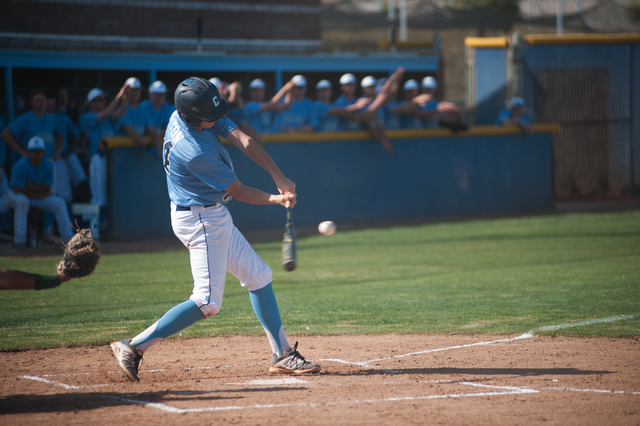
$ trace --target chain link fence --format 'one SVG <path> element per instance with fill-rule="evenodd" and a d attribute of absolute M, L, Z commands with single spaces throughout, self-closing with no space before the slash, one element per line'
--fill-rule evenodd
<path fill-rule="evenodd" d="M 554 137 L 553 152 L 554 193 L 557 199 L 601 197 L 621 197 L 640 186 L 640 36 L 621 37 L 585 36 L 563 41 L 558 38 L 529 36 L 523 41 L 517 36 L 505 41 L 505 47 L 468 47 L 468 91 L 467 102 L 474 124 L 492 124 L 497 114 L 512 96 L 522 96 L 525 100 L 525 112 L 535 122 L 551 122 L 560 124 L 562 130 Z"/>

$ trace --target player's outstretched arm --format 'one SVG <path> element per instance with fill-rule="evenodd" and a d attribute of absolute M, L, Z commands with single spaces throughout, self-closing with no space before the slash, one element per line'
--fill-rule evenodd
<path fill-rule="evenodd" d="M 355 120 L 363 122 L 375 120 L 379 110 L 383 105 L 389 101 L 392 94 L 392 89 L 397 83 L 404 73 L 404 67 L 398 67 L 394 73 L 385 82 L 379 92 L 373 100 L 367 107 L 366 110 L 356 115 Z"/>
<path fill-rule="evenodd" d="M 290 201 L 292 206 L 294 206 L 296 202 L 296 195 L 289 192 L 278 194 L 270 194 L 255 188 L 246 186 L 237 179 L 233 184 L 226 188 L 226 192 L 230 194 L 234 198 L 239 201 L 251 204 L 261 205 L 276 204 L 286 206 L 286 202 Z"/>
<path fill-rule="evenodd" d="M 15 151 L 22 157 L 27 156 L 26 150 L 22 148 L 22 146 L 18 143 L 9 129 L 5 128 L 2 132 L 1 136 L 5 141 L 8 146 Z"/>
<path fill-rule="evenodd" d="M 243 132 L 240 129 L 236 128 L 226 136 L 226 139 L 235 146 L 245 155 L 250 158 L 271 175 L 278 189 L 281 194 L 290 193 L 295 194 L 295 183 L 286 178 L 266 151 L 258 143 Z"/>
<path fill-rule="evenodd" d="M 285 110 L 289 108 L 291 103 L 291 98 L 289 95 L 284 104 L 280 102 L 290 91 L 294 86 L 293 81 L 289 81 L 280 89 L 276 95 L 267 102 L 261 105 L 258 112 L 260 113 L 268 111 L 273 111 L 277 112 Z"/>
<path fill-rule="evenodd" d="M 0 270 L 0 290 L 29 290 L 53 288 L 72 279 L 59 270 L 57 271 L 56 275 L 38 275 L 31 273 L 15 270 Z"/>
<path fill-rule="evenodd" d="M 101 121 L 112 116 L 113 119 L 116 120 L 122 116 L 126 112 L 127 108 L 126 102 L 126 98 L 128 91 L 129 86 L 126 84 L 122 86 L 119 92 L 116 96 L 108 105 L 105 109 L 98 114 L 98 121 Z M 120 104 L 120 108 L 116 111 L 116 110 Z"/>
<path fill-rule="evenodd" d="M 345 116 L 352 116 L 356 114 L 360 109 L 367 107 L 371 102 L 371 100 L 367 98 L 360 98 L 352 104 L 346 106 L 338 107 L 330 107 L 327 113 L 332 115 Z"/>

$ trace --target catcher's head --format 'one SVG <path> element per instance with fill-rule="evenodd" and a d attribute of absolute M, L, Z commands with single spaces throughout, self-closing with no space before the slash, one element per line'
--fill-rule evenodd
<path fill-rule="evenodd" d="M 213 122 L 225 115 L 231 109 L 230 105 L 221 95 L 217 87 L 208 80 L 198 77 L 190 77 L 179 84 L 175 92 L 175 105 L 181 119 L 188 124 L 198 128 L 202 122 Z"/>

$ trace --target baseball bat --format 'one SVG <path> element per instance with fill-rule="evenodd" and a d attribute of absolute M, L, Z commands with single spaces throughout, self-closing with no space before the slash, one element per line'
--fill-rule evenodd
<path fill-rule="evenodd" d="M 297 263 L 296 236 L 291 209 L 291 201 L 286 201 L 286 221 L 284 231 L 282 249 L 282 263 L 285 270 L 289 272 L 295 270 Z"/>

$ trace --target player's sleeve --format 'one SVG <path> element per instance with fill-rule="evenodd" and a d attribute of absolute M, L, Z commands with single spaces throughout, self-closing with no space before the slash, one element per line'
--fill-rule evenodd
<path fill-rule="evenodd" d="M 21 140 L 23 133 L 27 130 L 28 126 L 28 118 L 26 114 L 22 114 L 24 115 L 19 116 L 16 120 L 9 124 L 7 127 L 14 137 L 16 137 Z M 24 145 L 29 141 L 23 141 Z"/>
<path fill-rule="evenodd" d="M 24 163 L 19 160 L 14 166 L 11 172 L 11 178 L 9 183 L 9 187 L 13 189 L 14 188 L 24 188 L 26 185 L 26 181 L 27 171 Z"/>
<path fill-rule="evenodd" d="M 222 192 L 233 183 L 237 180 L 237 177 L 229 165 L 224 162 L 220 156 L 213 153 L 204 153 L 197 156 L 190 161 L 188 167 L 195 177 L 217 191 Z"/>
<path fill-rule="evenodd" d="M 527 116 L 523 114 L 520 118 L 519 123 L 523 125 L 531 125 L 532 123 L 528 116 Z"/>
<path fill-rule="evenodd" d="M 214 125 L 212 130 L 219 135 L 226 138 L 226 136 L 230 133 L 238 126 L 227 118 L 223 117 L 218 119 Z"/>
<path fill-rule="evenodd" d="M 501 110 L 494 124 L 495 125 L 500 125 L 504 124 L 501 122 L 506 118 L 510 118 L 510 113 L 508 109 L 504 109 L 502 110 Z"/>

